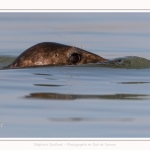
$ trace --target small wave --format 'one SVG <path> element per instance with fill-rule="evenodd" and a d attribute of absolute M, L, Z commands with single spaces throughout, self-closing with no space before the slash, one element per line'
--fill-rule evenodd
<path fill-rule="evenodd" d="M 134 56 L 125 56 L 127 57 L 118 58 L 109 60 L 108 62 L 103 63 L 99 63 L 84 65 L 80 65 L 82 66 L 86 66 L 101 67 L 116 68 L 132 69 L 141 69 L 150 68 L 150 60 L 149 60 L 145 58 Z"/>
<path fill-rule="evenodd" d="M 9 56 L 0 56 L 0 69 L 6 66 L 12 62 L 14 61 L 15 57 Z"/>

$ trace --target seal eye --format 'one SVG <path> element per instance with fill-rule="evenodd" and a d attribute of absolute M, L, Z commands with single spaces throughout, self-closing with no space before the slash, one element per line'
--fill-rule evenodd
<path fill-rule="evenodd" d="M 80 63 L 81 57 L 79 54 L 75 53 L 71 55 L 69 59 L 70 59 L 70 63 L 71 62 L 74 64 L 78 63 L 79 61 Z"/>

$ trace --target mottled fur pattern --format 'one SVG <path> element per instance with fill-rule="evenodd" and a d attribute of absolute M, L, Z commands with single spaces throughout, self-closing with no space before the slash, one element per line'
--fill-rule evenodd
<path fill-rule="evenodd" d="M 34 45 L 26 50 L 16 58 L 16 60 L 9 65 L 4 68 L 20 68 L 29 67 L 49 65 L 53 66 L 56 65 L 74 65 L 90 63 L 103 62 L 107 61 L 107 60 L 95 54 L 91 53 L 79 48 L 61 44 L 57 43 L 49 42 L 45 42 Z M 77 54 L 82 58 L 76 63 L 74 63 L 70 61 L 70 56 L 73 54 Z"/>

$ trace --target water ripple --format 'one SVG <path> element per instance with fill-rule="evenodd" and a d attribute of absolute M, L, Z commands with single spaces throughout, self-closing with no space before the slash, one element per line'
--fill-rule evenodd
<path fill-rule="evenodd" d="M 84 99 L 88 100 L 86 99 L 97 99 L 104 100 L 102 99 L 111 100 L 145 100 L 149 99 L 149 95 L 143 94 L 120 94 L 104 95 L 91 95 L 81 94 L 83 95 L 79 94 L 68 94 L 52 93 L 31 93 L 28 95 L 24 97 L 27 98 L 33 98 L 38 99 L 55 100 L 71 100 Z"/>

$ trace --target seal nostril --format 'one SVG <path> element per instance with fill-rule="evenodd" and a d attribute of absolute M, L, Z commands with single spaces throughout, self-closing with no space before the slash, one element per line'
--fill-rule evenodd
<path fill-rule="evenodd" d="M 72 64 L 76 64 L 76 63 L 80 62 L 81 58 L 81 56 L 79 54 L 75 53 L 74 53 L 70 56 L 69 60 L 70 58 L 70 62 L 72 62 Z"/>

